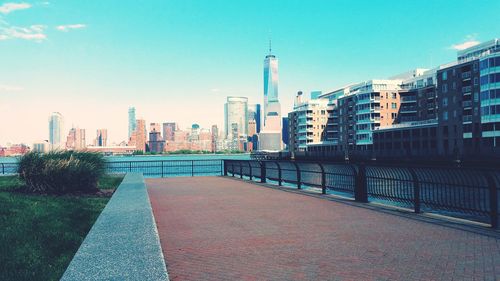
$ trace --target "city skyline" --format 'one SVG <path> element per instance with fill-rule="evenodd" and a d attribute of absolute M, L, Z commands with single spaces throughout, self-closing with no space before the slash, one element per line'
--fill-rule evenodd
<path fill-rule="evenodd" d="M 315 1 L 311 3 L 281 1 L 265 4 L 269 9 L 261 10 L 256 2 L 231 5 L 221 2 L 152 2 L 139 6 L 137 2 L 124 1 L 119 13 L 109 18 L 107 11 L 114 8 L 118 2 L 94 3 L 45 3 L 28 1 L 16 10 L 8 8 L 7 2 L 0 2 L 0 50 L 4 67 L 0 68 L 0 119 L 13 121 L 0 123 L 0 146 L 8 143 L 32 143 L 37 140 L 48 139 L 46 119 L 51 112 L 61 112 L 67 122 L 62 134 L 67 133 L 71 124 L 92 133 L 99 128 L 109 129 L 109 143 L 127 140 L 127 108 L 135 105 L 138 117 L 150 122 L 175 122 L 186 128 L 195 122 L 207 128 L 214 124 L 223 127 L 223 104 L 226 96 L 246 96 L 251 104 L 262 103 L 262 56 L 266 54 L 269 32 L 273 41 L 273 50 L 280 58 L 280 98 L 283 116 L 292 109 L 294 95 L 297 91 L 330 90 L 353 82 L 385 77 L 420 67 L 428 68 L 454 60 L 457 50 L 498 36 L 500 29 L 495 23 L 495 13 L 500 3 L 486 1 L 479 5 L 464 1 L 447 5 L 445 1 L 426 5 L 379 2 L 348 5 L 344 2 Z M 356 22 L 348 20 L 349 11 L 355 11 L 364 19 Z M 129 19 L 127 11 L 133 9 L 137 12 Z M 440 13 L 440 17 L 427 17 L 432 12 Z M 389 13 L 387 18 L 373 15 Z"/>

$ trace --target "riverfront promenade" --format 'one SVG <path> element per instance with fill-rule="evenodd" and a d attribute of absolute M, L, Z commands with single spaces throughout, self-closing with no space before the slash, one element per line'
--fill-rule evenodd
<path fill-rule="evenodd" d="M 500 236 L 498 231 L 486 230 L 482 233 L 465 228 L 459 229 L 442 225 L 431 220 L 419 219 L 414 214 L 400 214 L 364 207 L 360 204 L 327 200 L 294 192 L 288 192 L 234 179 L 219 177 L 193 177 L 189 178 L 146 179 L 146 183 L 170 280 L 500 280 Z"/>

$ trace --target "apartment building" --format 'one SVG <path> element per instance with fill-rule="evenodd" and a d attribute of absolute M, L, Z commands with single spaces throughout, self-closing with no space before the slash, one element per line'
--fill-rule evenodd
<path fill-rule="evenodd" d="M 498 38 L 458 52 L 457 61 L 431 69 L 418 69 L 393 77 L 388 80 L 373 80 L 353 85 L 322 95 L 321 98 L 329 98 L 329 115 L 326 138 L 320 144 L 308 146 L 307 151 L 312 156 L 325 156 L 329 157 L 354 155 L 375 158 L 397 158 L 401 157 L 418 158 L 434 157 L 455 160 L 488 156 L 488 159 L 500 157 L 500 43 Z"/>

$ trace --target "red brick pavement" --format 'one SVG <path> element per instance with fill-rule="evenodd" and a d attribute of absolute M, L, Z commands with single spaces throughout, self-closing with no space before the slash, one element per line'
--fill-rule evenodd
<path fill-rule="evenodd" d="M 494 280 L 500 280 L 500 239 L 389 214 L 300 194 L 281 191 L 222 177 L 196 177 L 192 178 L 147 179 L 147 185 L 168 270 L 171 280 Z"/>

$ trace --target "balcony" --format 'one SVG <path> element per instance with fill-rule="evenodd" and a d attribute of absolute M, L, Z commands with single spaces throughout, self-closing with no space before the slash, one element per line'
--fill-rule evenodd
<path fill-rule="evenodd" d="M 472 115 L 466 115 L 464 116 L 463 117 L 463 122 L 472 122 Z"/>
<path fill-rule="evenodd" d="M 401 106 L 400 111 L 402 113 L 411 113 L 409 112 L 413 113 L 417 111 L 417 107 L 415 106 Z"/>
<path fill-rule="evenodd" d="M 463 107 L 466 108 L 471 108 L 472 106 L 472 101 L 468 100 L 470 101 L 463 101 Z"/>
<path fill-rule="evenodd" d="M 472 89 L 472 87 L 470 86 L 465 86 L 467 87 L 462 87 L 462 93 L 470 93 Z"/>
<path fill-rule="evenodd" d="M 401 97 L 401 103 L 415 103 L 416 101 L 416 97 L 414 96 L 410 97 Z"/>
<path fill-rule="evenodd" d="M 463 80 L 470 79 L 471 77 L 471 73 L 472 72 L 468 71 L 463 73 L 462 74 L 461 76 Z"/>

